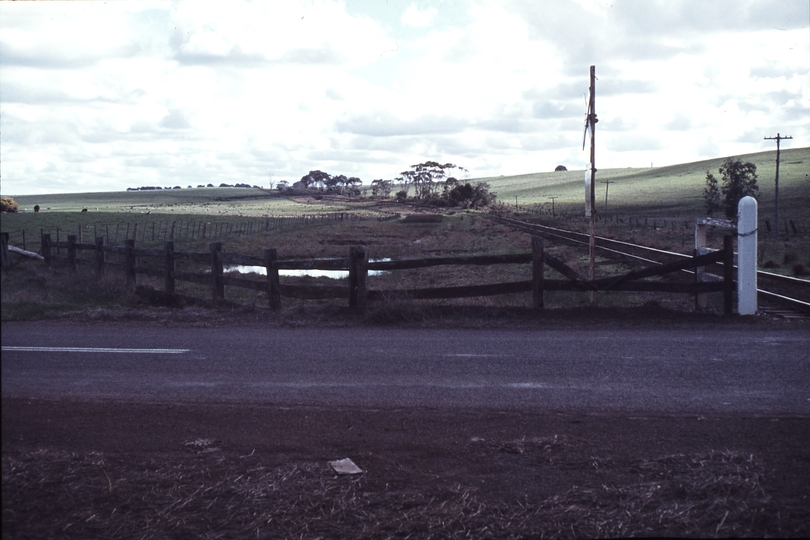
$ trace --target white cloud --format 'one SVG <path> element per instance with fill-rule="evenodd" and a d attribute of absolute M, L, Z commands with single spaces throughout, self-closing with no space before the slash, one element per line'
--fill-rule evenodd
<path fill-rule="evenodd" d="M 411 3 L 402 14 L 401 20 L 404 25 L 418 28 L 430 26 L 435 20 L 438 14 L 438 10 L 434 7 L 429 7 L 423 10 L 418 7 L 415 3 Z"/>
<path fill-rule="evenodd" d="M 710 5 L 696 0 L 562 0 L 553 3 L 522 0 L 456 2 L 439 0 L 405 4 L 303 0 L 291 2 L 142 2 L 0 3 L 0 128 L 3 134 L 3 193 L 123 189 L 147 181 L 160 185 L 246 182 L 260 185 L 271 169 L 277 179 L 297 179 L 312 168 L 359 176 L 364 180 L 394 177 L 407 166 L 428 159 L 455 162 L 482 176 L 550 170 L 560 162 L 574 168 L 587 160 L 581 148 L 589 65 L 597 65 L 598 159 L 601 168 L 673 163 L 768 149 L 754 134 L 791 133 L 797 146 L 810 137 L 810 40 L 806 2 L 717 0 Z"/>

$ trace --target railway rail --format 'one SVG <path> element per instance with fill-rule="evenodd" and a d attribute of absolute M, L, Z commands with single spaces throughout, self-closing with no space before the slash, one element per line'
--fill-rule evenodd
<path fill-rule="evenodd" d="M 757 270 L 758 296 L 762 311 L 787 318 L 802 316 L 810 316 L 810 281 L 789 276 Z M 684 258 L 691 258 L 692 254 L 686 254 L 649 247 L 604 237 L 595 236 L 595 249 L 606 257 L 632 263 L 661 264 Z M 589 234 L 498 216 L 492 216 L 496 221 L 530 233 L 541 234 L 548 239 L 575 246 L 589 246 Z M 692 269 L 683 271 L 693 274 Z M 717 265 L 722 269 L 722 262 Z M 717 273 L 722 275 L 722 270 Z"/>

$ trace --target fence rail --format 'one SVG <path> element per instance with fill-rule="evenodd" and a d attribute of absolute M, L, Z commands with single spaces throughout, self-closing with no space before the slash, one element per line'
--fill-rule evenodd
<path fill-rule="evenodd" d="M 315 259 L 280 259 L 275 248 L 265 249 L 263 257 L 223 252 L 221 242 L 210 243 L 208 252 L 185 252 L 175 250 L 174 241 L 166 241 L 163 250 L 136 248 L 134 239 L 128 239 L 123 247 L 106 245 L 104 236 L 98 237 L 94 244 L 79 242 L 76 235 L 69 235 L 67 241 L 51 241 L 51 234 L 42 234 L 41 242 L 44 264 L 51 265 L 56 261 L 63 261 L 75 270 L 79 264 L 93 266 L 99 276 L 105 275 L 109 267 L 122 268 L 129 285 L 136 285 L 138 274 L 164 278 L 164 291 L 174 294 L 176 281 L 185 281 L 210 286 L 213 301 L 224 300 L 226 286 L 246 288 L 266 293 L 271 309 L 280 309 L 282 297 L 301 299 L 348 299 L 350 307 L 364 308 L 368 301 L 376 301 L 388 298 L 445 299 L 532 292 L 532 305 L 536 308 L 544 308 L 543 291 L 633 291 L 696 294 L 723 292 L 726 312 L 730 313 L 734 282 L 732 273 L 727 271 L 722 282 L 698 282 L 640 281 L 646 278 L 663 276 L 686 269 L 701 267 L 723 261 L 729 270 L 733 256 L 731 236 L 727 237 L 723 250 L 665 264 L 647 267 L 616 276 L 590 280 L 553 255 L 545 252 L 543 236 L 532 236 L 531 250 L 527 253 L 369 261 L 369 252 L 362 246 L 350 247 L 348 257 Z M 370 270 L 395 271 L 445 265 L 476 266 L 502 264 L 531 264 L 532 280 L 459 286 L 381 290 L 367 289 L 367 278 Z M 281 284 L 279 278 L 280 269 L 301 270 L 348 270 L 348 285 L 322 286 Z M 225 274 L 224 264 L 240 264 L 265 267 L 266 279 L 260 280 Z M 193 261 L 206 264 L 206 273 L 180 271 L 175 267 L 178 260 Z M 546 265 L 561 274 L 566 279 L 546 279 L 545 272 Z M 109 252 L 123 257 L 123 264 L 114 264 L 107 261 Z M 158 265 L 143 266 L 141 259 L 158 259 Z M 66 258 L 52 253 L 56 248 L 68 250 Z M 79 258 L 81 250 L 95 253 L 93 258 Z M 8 236 L 3 234 L 4 258 Z"/>

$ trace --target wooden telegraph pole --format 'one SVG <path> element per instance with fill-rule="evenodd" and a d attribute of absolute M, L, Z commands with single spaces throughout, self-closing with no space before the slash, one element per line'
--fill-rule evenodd
<path fill-rule="evenodd" d="M 590 180 L 588 188 L 589 204 L 586 210 L 586 215 L 590 217 L 589 232 L 589 278 L 591 281 L 595 279 L 595 223 L 596 217 L 595 194 L 595 176 L 597 171 L 595 163 L 595 125 L 598 121 L 595 106 L 595 65 L 590 66 L 590 78 L 588 107 L 585 130 L 586 134 L 590 128 L 591 135 L 590 156 Z M 590 302 L 594 303 L 594 294 L 592 290 L 590 293 Z"/>
<path fill-rule="evenodd" d="M 600 182 L 606 185 L 605 200 L 604 208 L 606 212 L 607 211 L 608 203 L 608 189 L 610 184 L 615 182 L 608 180 L 607 180 Z"/>
<path fill-rule="evenodd" d="M 780 153 L 780 140 L 792 139 L 792 136 L 786 136 L 782 137 L 778 132 L 776 137 L 765 137 L 764 140 L 776 140 L 777 146 L 776 171 L 775 178 L 775 236 L 778 240 L 779 232 L 779 208 L 778 204 L 779 198 L 779 175 Z"/>

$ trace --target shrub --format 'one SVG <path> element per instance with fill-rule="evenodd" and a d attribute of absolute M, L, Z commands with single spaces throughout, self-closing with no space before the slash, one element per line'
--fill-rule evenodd
<path fill-rule="evenodd" d="M 7 213 L 18 213 L 18 205 L 14 199 L 10 197 L 2 197 L 0 200 L 0 211 Z"/>

